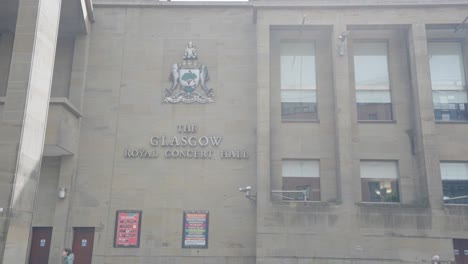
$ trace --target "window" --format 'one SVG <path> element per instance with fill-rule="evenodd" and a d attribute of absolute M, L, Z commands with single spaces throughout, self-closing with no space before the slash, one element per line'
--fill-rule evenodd
<path fill-rule="evenodd" d="M 435 119 L 439 121 L 468 121 L 467 106 L 468 108 L 467 92 L 465 86 L 465 72 L 463 60 L 463 55 L 461 42 L 429 42 L 428 47 L 434 108 Z"/>
<path fill-rule="evenodd" d="M 440 164 L 441 174 L 443 189 L 444 202 L 450 204 L 468 204 L 468 162 L 441 162 Z"/>
<path fill-rule="evenodd" d="M 354 43 L 354 62 L 355 80 L 357 111 L 357 120 L 393 120 L 388 66 L 387 43 Z"/>
<path fill-rule="evenodd" d="M 319 160 L 282 160 L 282 196 L 283 200 L 300 201 L 320 201 L 320 187 Z"/>
<path fill-rule="evenodd" d="M 315 45 L 309 42 L 305 43 L 291 43 L 281 43 L 281 63 L 281 108 L 283 120 L 300 120 L 305 121 L 318 119 L 317 108 L 316 81 L 315 49 Z"/>
<path fill-rule="evenodd" d="M 361 177 L 362 193 L 362 200 L 365 202 L 398 202 L 400 201 L 399 197 L 398 174 L 397 162 L 393 161 L 361 161 L 360 166 Z"/>

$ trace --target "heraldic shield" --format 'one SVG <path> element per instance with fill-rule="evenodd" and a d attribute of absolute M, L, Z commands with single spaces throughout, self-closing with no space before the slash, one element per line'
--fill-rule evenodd
<path fill-rule="evenodd" d="M 212 89 L 208 88 L 206 84 L 209 80 L 208 70 L 206 66 L 198 63 L 196 50 L 192 42 L 189 42 L 185 51 L 182 64 L 173 64 L 170 79 L 172 82 L 172 87 L 165 90 L 164 102 L 169 103 L 212 103 L 213 101 L 214 93 Z"/>

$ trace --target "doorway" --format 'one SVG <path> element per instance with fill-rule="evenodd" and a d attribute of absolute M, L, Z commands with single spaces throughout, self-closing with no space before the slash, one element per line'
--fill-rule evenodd
<path fill-rule="evenodd" d="M 52 227 L 33 227 L 32 233 L 31 248 L 30 253 L 29 264 L 39 264 L 48 263 L 49 257 L 52 233 Z"/>
<path fill-rule="evenodd" d="M 453 239 L 453 245 L 455 258 L 456 264 L 468 264 L 468 239 Z"/>
<path fill-rule="evenodd" d="M 92 262 L 93 249 L 94 239 L 95 227 L 75 227 L 73 230 L 73 241 L 72 250 L 75 256 L 74 264 L 91 264 Z"/>

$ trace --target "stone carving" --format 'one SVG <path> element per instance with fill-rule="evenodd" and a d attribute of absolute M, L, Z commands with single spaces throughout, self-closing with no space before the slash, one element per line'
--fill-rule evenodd
<path fill-rule="evenodd" d="M 196 49 L 191 41 L 188 44 L 186 50 L 185 48 L 184 60 L 195 59 L 196 61 L 197 57 Z"/>
<path fill-rule="evenodd" d="M 214 91 L 207 86 L 209 79 L 208 69 L 206 65 L 199 64 L 196 49 L 191 40 L 186 47 L 182 63 L 178 64 L 173 64 L 170 76 L 170 80 L 172 81 L 172 85 L 170 89 L 165 89 L 164 102 L 169 103 L 192 103 L 196 102 L 199 103 L 210 103 L 214 102 Z"/>

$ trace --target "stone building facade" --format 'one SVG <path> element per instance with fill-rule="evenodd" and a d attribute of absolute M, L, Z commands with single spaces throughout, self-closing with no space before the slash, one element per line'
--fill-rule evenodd
<path fill-rule="evenodd" d="M 377 1 L 361 0 L 252 0 L 248 2 L 169 2 L 145 0 L 0 0 L 0 263 L 60 263 L 62 247 L 73 247 L 77 263 L 226 263 L 299 263 L 428 263 L 436 253 L 446 262 L 468 264 L 468 105 L 466 80 L 468 75 L 468 2 L 464 0 Z"/>

